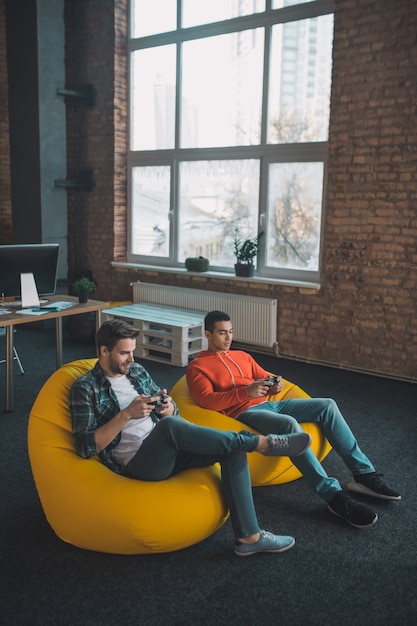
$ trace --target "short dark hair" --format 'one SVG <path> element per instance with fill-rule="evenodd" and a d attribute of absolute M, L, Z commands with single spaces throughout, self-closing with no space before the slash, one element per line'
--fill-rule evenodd
<path fill-rule="evenodd" d="M 204 321 L 205 327 L 204 325 L 206 331 L 213 333 L 216 322 L 223 321 L 230 321 L 230 316 L 226 313 L 218 310 L 214 310 L 206 314 Z"/>
<path fill-rule="evenodd" d="M 139 330 L 121 319 L 110 319 L 103 323 L 97 332 L 96 337 L 96 344 L 98 351 L 101 346 L 105 346 L 110 352 L 120 339 L 129 338 L 135 339 L 139 334 Z"/>

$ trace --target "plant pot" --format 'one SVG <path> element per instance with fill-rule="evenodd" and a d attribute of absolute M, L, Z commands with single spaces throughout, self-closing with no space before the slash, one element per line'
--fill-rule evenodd
<path fill-rule="evenodd" d="M 252 264 L 242 264 L 238 263 L 234 265 L 235 269 L 235 274 L 236 276 L 245 277 L 253 277 L 254 273 L 254 265 Z"/>
<path fill-rule="evenodd" d="M 78 295 L 79 303 L 87 303 L 88 299 L 88 292 L 84 292 L 80 291 Z"/>
<path fill-rule="evenodd" d="M 199 257 L 189 257 L 185 259 L 185 266 L 188 271 L 200 272 L 204 272 L 208 271 L 209 267 L 209 260 L 201 256 Z"/>

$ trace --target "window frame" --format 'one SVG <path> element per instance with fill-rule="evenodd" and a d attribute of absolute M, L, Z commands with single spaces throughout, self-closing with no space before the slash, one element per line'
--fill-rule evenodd
<path fill-rule="evenodd" d="M 334 0 L 318 0 L 271 10 L 272 0 L 266 0 L 266 12 L 230 19 L 217 23 L 181 28 L 181 0 L 177 0 L 177 30 L 135 39 L 128 37 L 128 113 L 127 194 L 127 259 L 129 265 L 156 267 L 162 271 L 169 268 L 184 269 L 184 263 L 176 260 L 177 256 L 179 220 L 175 219 L 175 214 L 178 209 L 178 179 L 179 165 L 183 161 L 258 159 L 260 163 L 260 173 L 258 219 L 258 231 L 263 230 L 262 221 L 267 217 L 268 177 L 269 165 L 275 163 L 306 162 L 323 162 L 323 184 L 321 214 L 321 227 L 322 231 L 326 191 L 328 141 L 284 144 L 267 144 L 268 123 L 269 61 L 272 26 L 334 13 Z M 175 144 L 173 149 L 132 151 L 131 144 L 131 55 L 137 50 L 168 44 L 175 44 L 177 70 L 176 85 L 181 84 L 181 59 L 182 45 L 185 41 L 238 32 L 260 27 L 265 29 L 261 132 L 260 144 L 238 146 L 199 148 L 180 148 L 181 93 L 177 87 L 175 98 Z M 143 166 L 168 166 L 171 170 L 170 208 L 169 212 L 170 224 L 169 231 L 170 243 L 168 256 L 160 257 L 133 254 L 131 250 L 132 234 L 132 169 Z M 287 280 L 295 282 L 318 282 L 320 277 L 320 257 L 318 271 L 266 267 L 265 254 L 262 247 L 257 259 L 255 279 Z M 216 267 L 216 273 L 231 276 L 232 268 Z M 130 0 L 128 28 L 131 33 L 130 16 L 134 0 Z"/>

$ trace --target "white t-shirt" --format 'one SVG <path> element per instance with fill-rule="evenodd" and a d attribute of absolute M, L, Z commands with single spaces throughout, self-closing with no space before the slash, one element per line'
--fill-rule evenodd
<path fill-rule="evenodd" d="M 155 424 L 150 416 L 142 418 L 129 420 L 122 430 L 120 442 L 113 451 L 116 462 L 126 465 L 136 453 L 142 444 L 143 440 L 148 436 L 155 426 Z M 121 411 L 130 404 L 138 394 L 126 375 L 116 377 L 107 377 L 118 400 Z"/>

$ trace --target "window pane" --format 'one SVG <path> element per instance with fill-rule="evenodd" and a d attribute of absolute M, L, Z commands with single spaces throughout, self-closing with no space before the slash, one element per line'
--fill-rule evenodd
<path fill-rule="evenodd" d="M 152 150 L 173 148 L 175 135 L 175 82 L 176 78 L 175 61 L 175 45 L 170 45 L 135 51 L 131 56 L 132 101 L 131 108 L 131 150 Z"/>
<path fill-rule="evenodd" d="M 268 143 L 288 143 L 326 141 L 328 136 L 333 28 L 333 16 L 328 15 L 274 26 L 272 30 L 270 82 L 268 125 Z"/>
<path fill-rule="evenodd" d="M 303 163 L 303 159 L 320 159 L 325 150 L 323 146 L 305 155 L 305 142 L 327 142 L 328 132 L 333 32 L 333 14 L 308 18 L 311 8 L 301 6 L 313 0 L 185 0 L 131 0 L 131 31 L 134 38 L 149 37 L 145 42 L 133 42 L 130 60 L 130 142 L 128 156 L 131 208 L 129 253 L 143 262 L 163 267 L 182 264 L 188 256 L 208 257 L 212 269 L 231 272 L 234 264 L 233 242 L 236 228 L 241 239 L 252 237 L 261 229 L 266 232 L 257 272 L 264 277 L 304 277 L 318 273 L 324 172 L 324 162 Z M 269 54 L 268 76 L 264 75 L 264 59 L 266 50 Z M 293 6 L 278 25 L 280 9 Z M 260 191 L 260 180 L 267 180 L 267 189 Z M 265 49 L 265 33 L 272 35 Z M 286 144 L 293 144 L 289 160 Z M 179 14 L 182 28 L 176 31 Z"/>
<path fill-rule="evenodd" d="M 189 27 L 228 19 L 240 16 L 261 12 L 265 10 L 265 0 L 241 0 L 239 3 L 234 0 L 183 0 L 183 16 L 182 14 L 183 27 Z"/>
<path fill-rule="evenodd" d="M 323 163 L 277 163 L 270 166 L 269 173 L 268 208 L 269 206 L 266 253 L 266 264 L 270 267 L 318 271 L 319 267 L 319 254 L 321 223 L 322 191 L 323 185 Z"/>
<path fill-rule="evenodd" d="M 166 166 L 149 167 L 133 167 L 132 172 L 132 198 L 131 243 L 132 254 L 162 257 L 169 257 L 169 219 L 170 197 L 170 168 Z"/>
<path fill-rule="evenodd" d="M 176 29 L 176 0 L 143 0 L 132 0 L 132 17 L 131 21 L 132 37 L 135 38 L 171 31 Z"/>
<path fill-rule="evenodd" d="M 233 242 L 235 228 L 239 228 L 240 235 L 245 238 L 257 234 L 259 174 L 259 162 L 255 160 L 237 160 L 235 161 L 211 161 L 185 162 L 180 165 L 180 198 L 179 261 L 183 262 L 188 257 L 203 256 L 209 259 L 211 266 L 234 267 Z"/>
<path fill-rule="evenodd" d="M 275 9 L 279 9 L 284 7 L 296 5 L 314 1 L 316 0 L 273 0 L 272 4 L 272 8 Z"/>
<path fill-rule="evenodd" d="M 261 106 L 263 62 L 263 29 L 255 29 L 233 34 L 214 37 L 184 43 L 183 52 L 181 147 L 207 147 L 258 144 L 260 140 Z"/>

